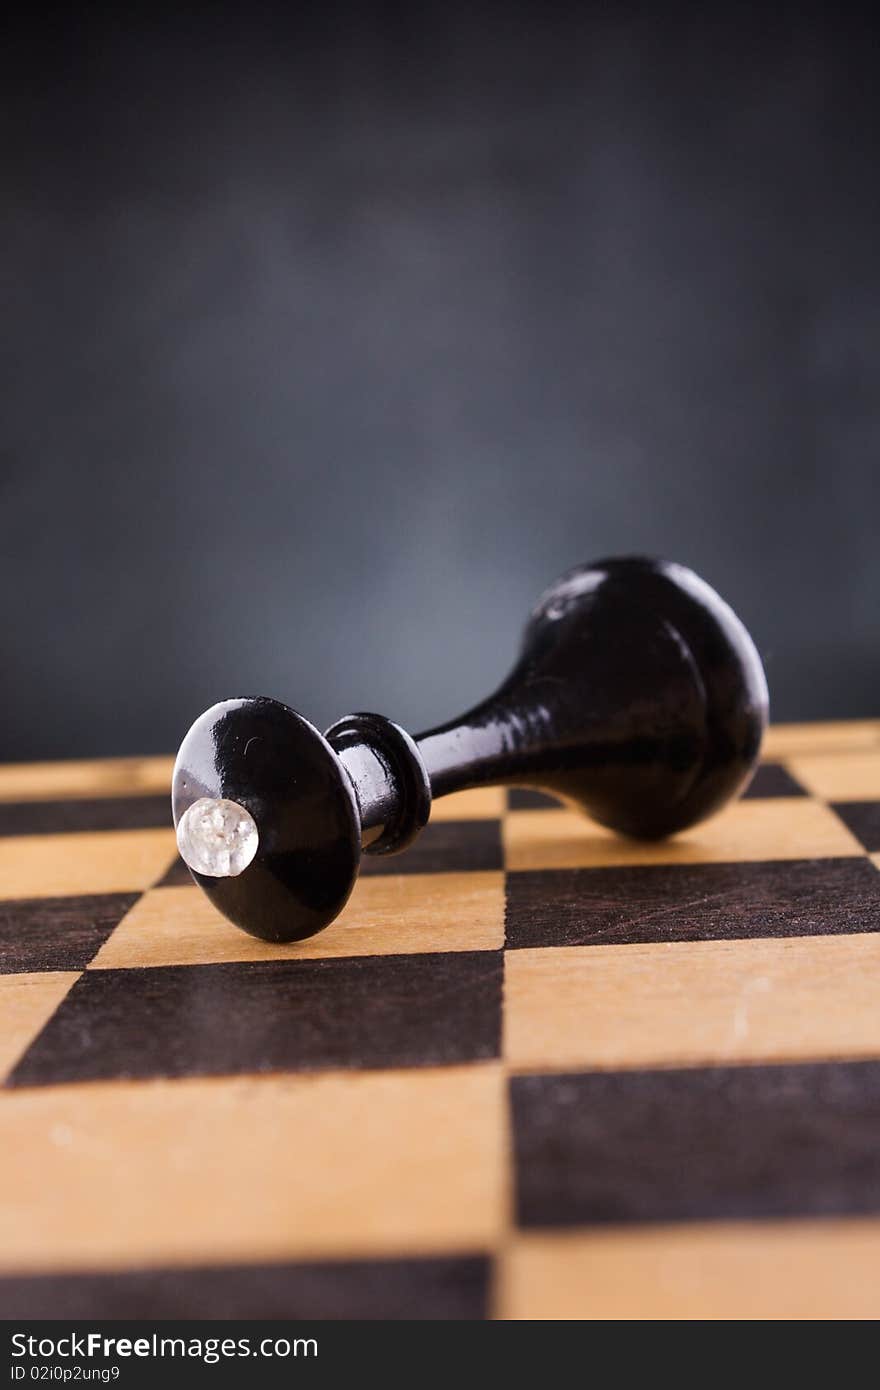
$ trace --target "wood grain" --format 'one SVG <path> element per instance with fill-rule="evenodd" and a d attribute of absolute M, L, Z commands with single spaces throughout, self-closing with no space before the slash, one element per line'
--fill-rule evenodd
<path fill-rule="evenodd" d="M 880 931 L 880 877 L 867 857 L 726 863 L 630 865 L 608 868 L 542 870 L 508 875 L 505 940 L 509 948 L 664 942 L 842 934 Z"/>
<path fill-rule="evenodd" d="M 61 833 L 148 829 L 171 827 L 172 817 L 169 798 L 162 794 L 139 796 L 102 796 L 85 799 L 75 798 L 47 801 L 30 800 L 20 801 L 0 801 L 0 836 L 44 836 Z"/>
<path fill-rule="evenodd" d="M 4 1182 L 0 1196 L 0 1268 L 2 1272 L 118 1268 L 299 1258 L 472 1251 L 494 1246 L 504 1225 L 504 1087 L 500 1066 L 494 1065 L 337 1076 L 249 1078 L 64 1087 L 6 1095 L 0 1108 L 0 1151 L 4 1156 Z"/>
<path fill-rule="evenodd" d="M 354 1260 L 212 1265 L 0 1277 L 0 1318 L 30 1322 L 36 1319 L 93 1320 L 233 1319 L 276 1320 L 342 1319 L 481 1319 L 487 1317 L 491 1265 L 485 1253 L 401 1259 L 381 1258 Z"/>
<path fill-rule="evenodd" d="M 763 797 L 801 796 L 807 794 L 782 763 L 765 763 L 760 764 L 743 795 L 748 799 Z"/>
<path fill-rule="evenodd" d="M 513 1076 L 510 1085 L 515 1172 L 516 1220 L 520 1228 L 574 1227 L 677 1222 L 880 1215 L 880 1061 L 824 1061 L 817 1063 L 593 1071 Z"/>
<path fill-rule="evenodd" d="M 174 758 L 166 756 L 82 761 L 14 764 L 0 765 L 0 801 L 63 799 L 67 798 L 127 796 L 166 792 L 169 797 Z"/>
<path fill-rule="evenodd" d="M 280 958 L 299 959 L 497 949 L 504 944 L 504 875 L 497 872 L 463 874 L 362 877 L 341 916 L 319 935 L 302 942 L 274 945 L 248 936 L 230 924 L 196 886 L 154 889 L 141 897 L 94 958 L 93 968 L 132 968 Z"/>
<path fill-rule="evenodd" d="M 505 808 L 505 794 L 502 787 L 482 787 L 449 794 L 438 798 L 432 803 L 431 820 L 435 822 L 447 820 L 458 821 L 478 819 L 501 819 Z"/>
<path fill-rule="evenodd" d="M 624 839 L 568 810 L 509 812 L 504 827 L 505 863 L 509 871 L 639 864 L 755 861 L 853 855 L 864 852 L 856 839 L 828 807 L 808 798 L 760 798 L 736 802 L 711 819 L 668 841 L 639 841 Z"/>
<path fill-rule="evenodd" d="M 714 1320 L 719 1319 L 880 1319 L 880 1220 L 834 1220 L 681 1226 L 589 1232 L 518 1235 L 501 1262 L 497 1316 L 510 1319 Z"/>
<path fill-rule="evenodd" d="M 880 852 L 880 795 L 876 799 L 868 801 L 849 801 L 837 803 L 834 808 L 837 814 L 863 847 L 871 854 Z"/>
<path fill-rule="evenodd" d="M 441 818 L 427 824 L 418 837 L 403 853 L 393 855 L 363 854 L 360 861 L 360 877 L 388 875 L 398 876 L 412 874 L 477 873 L 502 870 L 501 822 L 481 818 L 462 821 Z"/>
<path fill-rule="evenodd" d="M 830 801 L 856 801 L 880 799 L 880 748 L 872 752 L 862 750 L 838 755 L 833 758 L 805 754 L 791 759 L 788 765 L 794 776 L 814 795 Z"/>
<path fill-rule="evenodd" d="M 509 952 L 506 959 L 504 1055 L 510 1068 L 519 1071 L 680 1066 L 840 1057 L 880 1057 L 880 934 L 847 936 L 535 949 Z"/>
<path fill-rule="evenodd" d="M 316 960 L 277 959 L 132 970 L 90 970 L 81 976 L 7 1082 L 18 1087 L 90 1080 L 350 1069 L 399 1068 L 480 1062 L 500 1055 L 502 960 L 500 951 L 371 956 Z"/>
<path fill-rule="evenodd" d="M 0 974 L 42 970 L 81 970 L 91 961 L 98 949 L 138 899 L 138 893 L 124 893 L 6 901 L 0 902 Z"/>
<path fill-rule="evenodd" d="M 20 837 L 0 839 L 0 900 L 143 891 L 157 881 L 176 855 L 176 843 L 173 829 L 162 829 Z"/>
<path fill-rule="evenodd" d="M 766 732 L 762 748 L 762 757 L 769 761 L 783 760 L 800 754 L 830 756 L 863 750 L 880 751 L 880 720 L 852 720 L 808 723 L 773 724 Z"/>
<path fill-rule="evenodd" d="M 0 1082 L 2 1082 L 47 1021 L 77 979 L 79 972 L 47 972 L 0 976 Z"/>

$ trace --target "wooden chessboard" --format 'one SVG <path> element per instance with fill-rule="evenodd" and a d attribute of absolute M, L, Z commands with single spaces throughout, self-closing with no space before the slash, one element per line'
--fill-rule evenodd
<path fill-rule="evenodd" d="M 177 861 L 168 811 L 169 759 L 6 767 L 0 775 L 0 1315 L 42 1317 L 878 1317 L 880 1299 L 880 722 L 775 728 L 752 791 L 724 814 L 669 844 L 622 841 L 534 794 L 479 790 L 440 801 L 419 843 L 400 859 L 368 859 L 345 914 L 320 937 L 276 948 L 248 938 L 220 919 Z"/>

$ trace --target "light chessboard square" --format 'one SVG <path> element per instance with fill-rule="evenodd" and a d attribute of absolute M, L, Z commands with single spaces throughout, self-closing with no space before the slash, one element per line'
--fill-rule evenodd
<path fill-rule="evenodd" d="M 514 1071 L 614 1069 L 868 1057 L 880 1058 L 880 933 L 850 936 L 793 937 L 779 940 L 715 941 L 521 950 L 509 953 L 506 960 L 504 1056 Z"/>
<path fill-rule="evenodd" d="M 86 895 L 143 891 L 156 882 L 176 856 L 176 843 L 173 829 L 161 829 L 5 837 L 0 840 L 0 900 Z"/>
<path fill-rule="evenodd" d="M 79 976 L 79 972 L 60 971 L 54 972 L 29 973 L 0 976 L 0 1083 L 6 1078 L 13 1067 L 44 1027 Z"/>
<path fill-rule="evenodd" d="M 793 774 L 813 795 L 829 801 L 857 801 L 877 798 L 880 785 L 880 747 L 875 751 L 856 750 L 831 757 L 820 755 L 803 754 L 790 760 L 789 766 Z"/>
<path fill-rule="evenodd" d="M 518 1234 L 503 1262 L 498 1315 L 508 1319 L 595 1320 L 796 1320 L 877 1319 L 880 1315 L 880 1283 L 875 1275 L 880 1262 L 880 1220 L 820 1221 L 677 1225 L 601 1231 Z"/>
<path fill-rule="evenodd" d="M 498 1064 L 413 1072 L 124 1083 L 20 1091 L 4 1097 L 0 1110 L 0 1143 L 5 1179 L 0 1198 L 0 1271 L 97 1270 L 169 1265 L 478 1250 L 494 1246 L 502 1233 L 505 1208 L 503 1078 Z"/>
<path fill-rule="evenodd" d="M 508 871 L 643 864 L 726 863 L 855 855 L 863 852 L 856 839 L 829 807 L 809 798 L 743 799 L 722 810 L 718 815 L 667 841 L 641 841 L 625 839 L 589 822 L 572 810 L 509 812 L 504 828 L 505 860 Z"/>
<path fill-rule="evenodd" d="M 280 959 L 300 959 L 500 949 L 504 938 L 504 876 L 499 871 L 426 875 L 388 875 L 360 878 L 344 911 L 324 932 L 300 942 L 273 945 L 249 936 L 230 924 L 196 886 L 153 889 L 138 899 L 95 956 L 91 968 L 127 968 Z"/>

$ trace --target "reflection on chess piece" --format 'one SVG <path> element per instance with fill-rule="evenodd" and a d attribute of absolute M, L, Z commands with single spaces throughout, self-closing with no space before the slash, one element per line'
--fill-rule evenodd
<path fill-rule="evenodd" d="M 196 880 L 226 917 L 257 937 L 278 943 L 309 937 L 330 923 L 342 909 L 356 880 L 360 854 L 395 854 L 407 848 L 428 821 L 433 797 L 488 784 L 529 787 L 553 792 L 601 823 L 628 836 L 654 838 L 672 834 L 715 812 L 745 787 L 757 762 L 769 704 L 763 669 L 752 640 L 731 609 L 704 581 L 680 565 L 636 558 L 609 560 L 569 571 L 543 594 L 526 625 L 519 660 L 501 687 L 473 710 L 416 738 L 381 715 L 355 713 L 332 725 L 323 736 L 301 715 L 271 698 L 238 698 L 216 704 L 195 722 L 181 745 L 174 771 L 172 801 L 180 851 Z"/>

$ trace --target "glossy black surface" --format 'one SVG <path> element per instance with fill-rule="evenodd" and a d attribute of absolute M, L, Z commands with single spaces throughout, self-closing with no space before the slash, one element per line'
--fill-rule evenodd
<path fill-rule="evenodd" d="M 404 729 L 382 716 L 367 713 L 345 716 L 326 731 L 325 737 L 345 768 L 354 786 L 360 813 L 363 846 L 372 854 L 394 854 L 405 848 L 417 837 L 429 818 L 432 800 L 431 782 L 415 740 Z"/>
<path fill-rule="evenodd" d="M 767 689 L 761 662 L 744 626 L 711 588 L 683 566 L 645 559 L 621 559 L 580 567 L 565 574 L 541 597 L 527 625 L 518 663 L 496 693 L 469 713 L 415 739 L 380 715 L 349 715 L 322 735 L 292 710 L 270 699 L 234 700 L 213 707 L 192 727 L 181 748 L 174 776 L 174 822 L 201 795 L 228 797 L 246 806 L 259 826 L 260 847 L 253 863 L 236 879 L 195 878 L 227 916 L 252 934 L 275 941 L 300 939 L 328 924 L 344 905 L 356 876 L 359 853 L 394 854 L 415 839 L 428 817 L 432 797 L 491 782 L 550 791 L 572 802 L 605 825 L 632 836 L 656 837 L 674 833 L 709 815 L 744 788 L 756 764 L 767 716 Z"/>
<path fill-rule="evenodd" d="M 417 739 L 436 796 L 483 783 L 529 786 L 560 794 L 609 827 L 637 837 L 658 837 L 678 831 L 712 813 L 743 788 L 755 767 L 767 718 L 767 688 L 761 662 L 748 633 L 727 604 L 701 579 L 683 566 L 645 559 L 618 559 L 572 569 L 542 595 L 525 629 L 519 662 L 497 692 L 467 714 Z"/>

